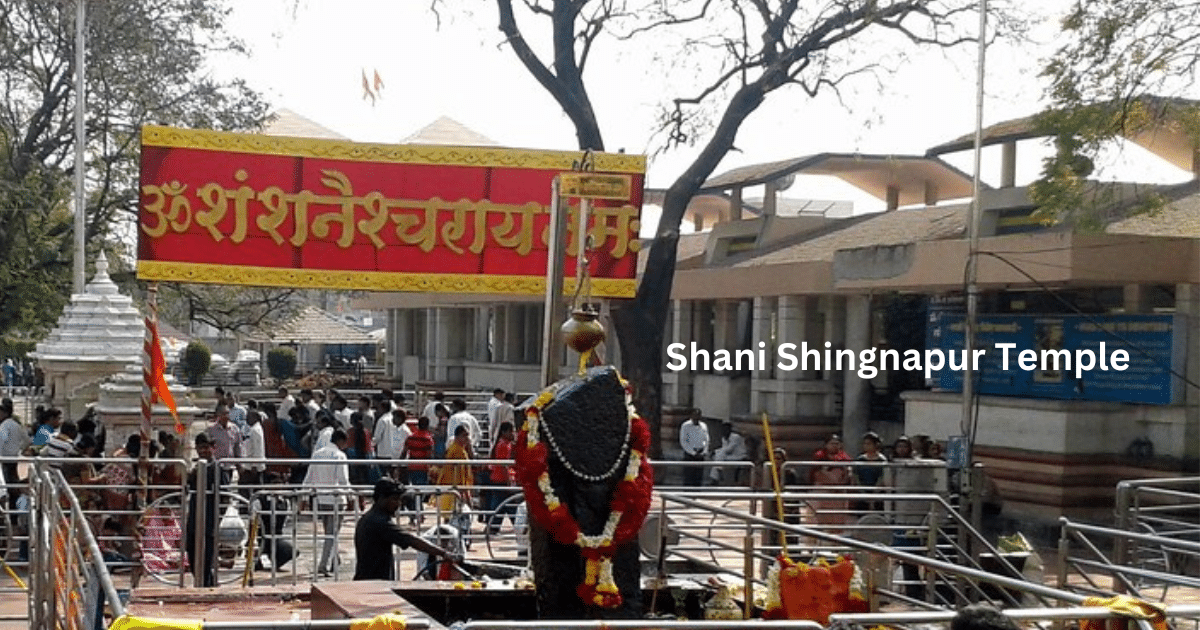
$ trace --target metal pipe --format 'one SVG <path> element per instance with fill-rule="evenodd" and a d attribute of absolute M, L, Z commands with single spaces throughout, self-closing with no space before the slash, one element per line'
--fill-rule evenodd
<path fill-rule="evenodd" d="M 1063 526 L 1078 532 L 1112 536 L 1124 539 L 1157 544 L 1179 550 L 1200 553 L 1200 543 L 1159 535 L 1138 533 L 1130 531 L 1078 523 L 1070 521 L 1064 517 L 1059 520 Z"/>

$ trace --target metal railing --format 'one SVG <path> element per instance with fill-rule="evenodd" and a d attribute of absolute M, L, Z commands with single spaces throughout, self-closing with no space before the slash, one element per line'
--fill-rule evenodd
<path fill-rule="evenodd" d="M 1057 578 L 1060 585 L 1095 594 L 1127 593 L 1147 599 L 1164 601 L 1171 587 L 1200 588 L 1200 477 L 1133 479 L 1117 484 L 1115 507 L 1115 526 L 1109 527 L 1083 524 L 1062 518 L 1059 545 L 1060 564 Z"/>
<path fill-rule="evenodd" d="M 1060 587 L 1097 595 L 1128 593 L 1143 599 L 1165 600 L 1170 586 L 1200 588 L 1200 577 L 1183 569 L 1200 559 L 1200 543 L 1171 537 L 1077 523 L 1062 517 L 1059 545 L 1060 566 L 1057 580 Z M 1123 553 L 1125 557 L 1119 560 L 1116 553 Z"/>
<path fill-rule="evenodd" d="M 33 505 L 31 511 L 29 627 L 34 629 L 57 630 L 64 627 L 72 630 L 98 627 L 107 607 L 115 617 L 124 614 L 123 604 L 110 575 L 98 543 L 74 493 L 59 469 L 37 462 L 30 478 L 30 488 Z"/>
<path fill-rule="evenodd" d="M 774 494 L 761 492 L 693 491 L 683 494 L 659 490 L 657 511 L 664 531 L 667 558 L 685 561 L 701 569 L 731 574 L 748 588 L 767 574 L 765 569 L 777 560 L 786 538 L 788 555 L 799 562 L 856 553 L 861 565 L 873 573 L 868 578 L 875 596 L 922 607 L 955 606 L 965 601 L 986 600 L 1019 607 L 1023 592 L 1046 604 L 1048 595 L 1023 577 L 1021 571 L 976 531 L 939 495 L 888 494 L 892 504 L 924 505 L 928 516 L 918 525 L 897 524 L 874 512 L 853 521 L 830 522 L 807 510 L 789 511 L 788 507 L 815 502 L 869 500 L 882 496 L 874 493 L 855 493 L 850 487 L 841 491 L 783 493 L 785 508 L 783 523 L 776 514 Z M 986 568 L 964 549 L 966 540 L 983 551 L 992 564 Z M 1056 591 L 1049 599 L 1075 596 Z M 893 571 L 904 568 L 902 577 L 893 580 Z"/>

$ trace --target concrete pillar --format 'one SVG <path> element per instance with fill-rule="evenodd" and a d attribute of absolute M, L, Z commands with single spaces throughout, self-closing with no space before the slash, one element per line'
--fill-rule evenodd
<path fill-rule="evenodd" d="M 773 181 L 765 184 L 765 188 L 762 212 L 764 217 L 769 216 L 775 216 L 777 208 L 777 198 L 778 188 L 776 183 Z"/>
<path fill-rule="evenodd" d="M 729 216 L 731 221 L 741 220 L 743 217 L 743 189 L 740 187 L 732 189 L 729 206 Z"/>
<path fill-rule="evenodd" d="M 694 310 L 696 305 L 692 301 L 680 300 L 672 300 L 668 332 L 669 342 L 682 343 L 685 347 L 684 353 L 690 357 L 690 344 L 695 341 L 700 344 L 695 335 L 695 327 Z M 669 388 L 664 403 L 682 406 L 689 406 L 693 404 L 694 371 L 688 366 L 682 370 L 670 373 L 670 379 L 675 386 Z"/>
<path fill-rule="evenodd" d="M 448 362 L 450 358 L 452 326 L 451 318 L 452 316 L 451 309 L 445 308 L 435 308 L 432 313 L 433 319 L 432 349 L 433 379 L 444 383 L 449 377 Z"/>
<path fill-rule="evenodd" d="M 823 339 L 815 345 L 823 352 L 824 348 L 824 342 L 829 342 L 834 350 L 844 347 L 846 330 L 846 309 L 845 298 L 841 296 L 827 296 L 822 298 L 824 315 L 824 324 Z M 836 392 L 827 400 L 826 409 L 826 414 L 832 416 L 841 416 L 843 407 L 841 381 L 834 378 L 841 376 L 827 364 L 822 371 L 822 378 L 834 384 Z"/>
<path fill-rule="evenodd" d="M 1129 314 L 1136 314 L 1149 312 L 1147 288 L 1142 285 L 1134 284 L 1123 285 L 1123 303 L 1124 311 Z"/>
<path fill-rule="evenodd" d="M 924 203 L 928 206 L 933 206 L 937 204 L 939 200 L 939 192 L 935 182 L 928 180 L 926 180 L 924 184 Z"/>
<path fill-rule="evenodd" d="M 543 317 L 543 306 L 539 304 L 528 304 L 518 307 L 523 326 L 523 330 L 519 342 L 524 352 L 523 364 L 539 364 L 542 350 L 541 346 L 544 341 L 542 337 Z M 557 362 L 560 367 L 564 366 L 566 362 L 566 346 L 558 342 Z M 557 322 L 556 325 L 561 326 L 562 322 Z"/>
<path fill-rule="evenodd" d="M 774 354 L 772 344 L 772 330 L 776 313 L 777 299 L 770 297 L 754 297 L 753 304 L 751 347 L 757 355 L 761 343 L 765 344 L 766 369 L 751 371 L 751 413 L 766 411 L 773 415 L 777 413 L 774 402 L 768 392 L 764 391 L 762 387 L 764 381 L 772 380 L 774 376 Z"/>
<path fill-rule="evenodd" d="M 474 308 L 474 340 L 473 347 L 466 358 L 476 361 L 491 363 L 493 359 L 490 352 L 489 345 L 490 320 L 492 312 L 492 307 L 488 306 Z"/>
<path fill-rule="evenodd" d="M 715 348 L 733 349 L 739 346 L 738 334 L 738 302 L 731 300 L 719 300 L 714 302 L 713 309 L 713 335 Z"/>
<path fill-rule="evenodd" d="M 436 366 L 438 362 L 436 338 L 437 330 L 436 324 L 437 320 L 436 314 L 437 308 L 426 308 L 424 311 L 424 340 L 425 340 L 423 352 L 424 358 L 423 363 L 425 367 L 423 371 L 422 378 L 428 380 L 437 380 L 436 373 Z"/>
<path fill-rule="evenodd" d="M 1016 175 L 1017 151 L 1016 141 L 1009 141 L 1002 144 L 1001 173 L 1001 188 L 1011 188 L 1015 187 Z"/>
<path fill-rule="evenodd" d="M 494 316 L 491 324 L 493 337 L 493 362 L 499 364 L 503 364 L 508 362 L 506 328 L 508 309 L 508 304 L 499 304 L 494 307 Z"/>
<path fill-rule="evenodd" d="M 505 319 L 503 333 L 503 344 L 505 348 L 505 362 L 509 364 L 515 364 L 524 362 L 526 349 L 522 343 L 524 334 L 523 305 L 509 304 L 504 306 Z"/>
<path fill-rule="evenodd" d="M 814 297 L 806 299 L 802 327 L 803 339 L 808 343 L 809 347 L 822 351 L 825 338 L 825 322 L 827 317 L 821 305 L 830 298 L 821 298 Z M 802 371 L 801 378 L 805 380 L 813 380 L 822 376 L 822 372 L 814 365 L 810 365 L 808 370 Z"/>
<path fill-rule="evenodd" d="M 395 378 L 413 380 L 410 375 L 403 374 L 403 360 L 405 347 L 409 341 L 407 328 L 403 325 L 407 322 L 406 309 L 388 309 L 387 330 L 387 342 L 384 347 L 386 354 L 382 359 L 385 372 L 390 378 Z"/>
<path fill-rule="evenodd" d="M 900 189 L 896 186 L 888 186 L 886 189 L 886 210 L 889 211 L 895 210 L 899 207 Z"/>
<path fill-rule="evenodd" d="M 1191 383 L 1200 383 L 1200 284 L 1178 284 L 1176 288 L 1176 312 L 1185 317 L 1184 330 L 1184 345 L 1186 356 L 1185 373 Z M 1200 388 L 1186 385 L 1182 403 L 1185 407 L 1185 447 L 1183 466 L 1185 470 L 1195 470 L 1200 463 Z"/>
<path fill-rule="evenodd" d="M 788 343 L 794 344 L 797 348 L 791 353 L 799 358 L 800 349 L 805 341 L 805 325 L 808 298 L 801 296 L 781 296 L 778 301 L 777 335 L 776 346 Z M 796 370 L 786 371 L 777 370 L 776 377 L 780 380 L 799 380 L 803 378 L 803 373 L 798 366 Z M 779 411 L 791 416 L 795 411 L 784 411 Z"/>
<path fill-rule="evenodd" d="M 843 435 L 846 444 L 858 444 L 863 434 L 867 431 L 870 417 L 870 382 L 859 377 L 856 370 L 847 369 L 843 371 L 844 395 L 842 419 Z M 846 348 L 855 352 L 856 358 L 861 351 L 870 347 L 872 338 L 871 331 L 871 299 L 869 295 L 853 295 L 846 298 Z"/>

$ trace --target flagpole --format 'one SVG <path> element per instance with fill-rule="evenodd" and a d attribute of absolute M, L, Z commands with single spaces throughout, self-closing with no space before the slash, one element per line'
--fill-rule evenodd
<path fill-rule="evenodd" d="M 84 112 L 85 100 L 86 0 L 76 0 L 76 25 L 75 42 L 76 50 L 74 120 L 75 126 L 74 177 L 74 249 L 73 272 L 73 293 L 82 294 L 85 289 L 85 255 L 86 203 L 84 195 L 85 191 L 85 119 Z"/>
<path fill-rule="evenodd" d="M 138 463 L 139 505 L 144 507 L 149 466 L 149 447 L 152 431 L 153 393 L 157 378 L 154 372 L 154 345 L 158 343 L 157 334 L 157 283 L 151 282 L 148 287 L 147 304 L 147 314 L 144 320 L 145 326 L 142 359 L 142 373 L 143 377 L 141 407 L 142 415 L 140 432 L 141 444 Z"/>

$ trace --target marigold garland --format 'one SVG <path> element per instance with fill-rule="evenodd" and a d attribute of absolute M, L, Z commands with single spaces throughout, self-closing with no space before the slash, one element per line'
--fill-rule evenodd
<path fill-rule="evenodd" d="M 623 380 L 629 425 L 629 459 L 622 479 L 617 483 L 609 503 L 610 515 L 601 534 L 584 535 L 578 523 L 554 493 L 549 476 L 548 449 L 539 432 L 541 410 L 555 397 L 552 391 L 543 392 L 526 411 L 526 424 L 515 443 L 514 454 L 518 480 L 524 491 L 529 512 L 536 522 L 548 531 L 555 542 L 566 545 L 578 545 L 586 561 L 585 580 L 576 589 L 577 594 L 585 603 L 606 608 L 616 608 L 623 602 L 613 576 L 612 557 L 620 547 L 636 538 L 650 506 L 653 483 L 652 467 L 645 455 L 650 445 L 650 435 L 647 423 L 636 412 L 632 405 L 632 391 Z"/>

